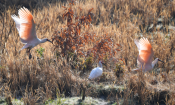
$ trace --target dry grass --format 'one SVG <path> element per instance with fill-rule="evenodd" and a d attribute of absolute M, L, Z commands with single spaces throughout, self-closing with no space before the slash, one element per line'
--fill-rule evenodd
<path fill-rule="evenodd" d="M 175 62 L 175 37 L 173 28 L 168 27 L 170 26 L 174 27 L 175 5 L 175 0 L 119 0 L 115 1 L 111 0 L 89 0 L 87 1 L 77 0 L 72 7 L 74 13 L 74 17 L 86 15 L 91 8 L 93 8 L 92 12 L 93 14 L 91 24 L 88 29 L 84 28 L 81 31 L 80 35 L 87 32 L 94 37 L 94 41 L 89 41 L 83 48 L 84 51 L 91 49 L 99 43 L 93 43 L 102 41 L 106 36 L 111 39 L 113 45 L 118 45 L 114 48 L 118 49 L 118 50 L 116 55 L 108 56 L 104 52 L 103 60 L 108 63 L 104 70 L 105 74 L 103 75 L 105 79 L 101 78 L 101 83 L 106 82 L 113 83 L 119 85 L 122 81 L 122 85 L 129 86 L 124 93 L 125 100 L 124 104 L 128 104 L 130 99 L 138 99 L 140 104 L 147 104 L 151 103 L 158 104 L 157 102 L 162 102 L 156 97 L 159 97 L 158 90 L 167 91 L 168 95 L 167 100 L 163 99 L 164 103 L 173 105 L 175 96 L 174 94 L 175 86 L 174 82 L 175 78 L 174 66 Z M 89 64 L 87 60 L 91 55 L 84 57 L 79 57 L 74 60 L 70 53 L 69 59 L 67 59 L 68 56 L 62 56 L 59 49 L 55 50 L 53 45 L 49 43 L 42 44 L 32 49 L 33 60 L 29 60 L 25 50 L 18 54 L 18 52 L 22 47 L 17 30 L 16 30 L 14 22 L 10 16 L 18 11 L 16 7 L 9 8 L 2 12 L 0 18 L 0 40 L 1 38 L 0 47 L 0 91 L 2 96 L 17 98 L 21 95 L 25 103 L 32 104 L 39 102 L 44 102 L 48 99 L 57 97 L 63 94 L 66 96 L 80 96 L 80 84 L 85 82 L 91 69 L 86 66 L 96 67 L 95 66 L 98 61 L 98 57 L 92 58 Z M 61 32 L 61 30 L 66 28 L 67 21 L 62 16 L 65 12 L 62 6 L 69 7 L 69 3 L 58 3 L 47 6 L 40 9 L 31 8 L 32 13 L 36 24 L 37 35 L 40 39 L 45 37 L 51 39 L 56 30 Z M 165 64 L 159 63 L 157 65 L 152 72 L 144 74 L 139 73 L 136 75 L 128 73 L 128 68 L 132 69 L 136 67 L 136 61 L 138 53 L 136 46 L 134 43 L 133 39 L 143 37 L 148 38 L 152 45 L 154 53 L 154 58 L 158 57 L 165 62 Z M 119 79 L 115 76 L 116 66 L 119 62 L 125 70 L 124 76 Z M 42 57 L 35 51 L 41 47 L 45 49 Z M 158 19 L 162 19 L 163 28 L 161 29 L 155 27 L 159 24 Z M 90 89 L 86 93 L 87 95 L 96 96 L 89 93 L 94 89 Z"/>

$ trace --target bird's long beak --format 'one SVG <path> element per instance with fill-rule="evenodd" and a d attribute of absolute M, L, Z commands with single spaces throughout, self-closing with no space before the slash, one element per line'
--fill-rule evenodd
<path fill-rule="evenodd" d="M 157 60 L 164 63 L 164 61 L 163 61 L 159 59 Z"/>
<path fill-rule="evenodd" d="M 102 62 L 102 64 L 106 66 L 106 64 Z"/>
<path fill-rule="evenodd" d="M 49 42 L 53 44 L 53 42 L 49 40 L 46 40 Z"/>

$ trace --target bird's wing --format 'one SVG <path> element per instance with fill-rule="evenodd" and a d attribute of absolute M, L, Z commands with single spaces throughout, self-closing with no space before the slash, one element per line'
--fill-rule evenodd
<path fill-rule="evenodd" d="M 89 80 L 90 79 L 96 78 L 102 75 L 102 68 L 98 67 L 96 68 L 94 68 L 91 72 L 89 76 Z"/>
<path fill-rule="evenodd" d="M 19 33 L 20 29 L 20 19 L 15 15 L 13 15 L 11 16 L 14 21 L 15 21 L 17 30 L 18 30 Z"/>
<path fill-rule="evenodd" d="M 91 79 L 93 79 L 95 76 L 95 69 L 96 71 L 95 67 L 91 72 L 88 78 Z"/>
<path fill-rule="evenodd" d="M 134 40 L 135 43 L 138 48 L 139 52 L 138 61 L 140 61 L 140 63 L 143 63 L 141 64 L 146 63 L 150 63 L 151 64 L 152 63 L 153 53 L 152 47 L 147 38 L 142 38 L 138 41 L 139 40 Z"/>
<path fill-rule="evenodd" d="M 35 29 L 35 25 L 32 14 L 30 12 L 27 8 L 24 7 L 18 10 L 19 18 L 15 15 L 10 16 L 14 19 L 14 20 L 16 24 L 16 27 L 19 32 L 20 37 L 22 42 L 25 43 L 26 43 L 34 39 L 35 38 L 37 38 Z"/>

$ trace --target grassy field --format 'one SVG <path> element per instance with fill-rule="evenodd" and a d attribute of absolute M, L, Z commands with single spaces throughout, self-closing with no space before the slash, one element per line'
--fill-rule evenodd
<path fill-rule="evenodd" d="M 5 8 L 0 14 L 0 96 L 5 97 L 7 102 L 9 98 L 12 99 L 21 99 L 26 104 L 46 104 L 50 100 L 68 97 L 81 97 L 81 90 L 85 89 L 85 96 L 88 97 L 100 98 L 102 96 L 106 97 L 104 99 L 112 102 L 118 104 L 120 99 L 124 100 L 122 104 L 127 105 L 141 105 L 145 104 L 158 105 L 162 104 L 175 105 L 175 74 L 174 69 L 175 65 L 175 28 L 174 24 L 175 20 L 175 0 L 91 0 L 77 0 L 73 2 L 72 1 L 51 3 L 40 2 L 34 6 L 27 8 L 32 12 L 36 26 L 36 31 L 38 38 L 47 38 L 53 41 L 53 44 L 49 43 L 40 44 L 31 50 L 33 58 L 29 60 L 25 50 L 18 52 L 23 46 L 20 40 L 18 32 L 16 29 L 15 24 L 11 17 L 12 13 L 17 15 L 18 9 L 23 6 L 13 6 Z M 154 55 L 154 59 L 159 58 L 165 62 L 164 64 L 160 62 L 155 66 L 153 70 L 144 74 L 140 73 L 133 74 L 129 71 L 137 67 L 137 62 L 138 50 L 134 42 L 134 39 L 138 39 L 142 37 L 147 37 L 153 47 Z M 87 80 L 88 77 L 92 68 L 96 67 L 99 60 L 103 60 L 107 66 L 104 66 L 104 72 L 99 81 L 91 81 Z M 101 87 L 105 87 L 110 86 L 112 90 L 116 86 L 121 86 L 123 87 L 121 92 L 108 91 L 105 93 L 101 92 Z"/>

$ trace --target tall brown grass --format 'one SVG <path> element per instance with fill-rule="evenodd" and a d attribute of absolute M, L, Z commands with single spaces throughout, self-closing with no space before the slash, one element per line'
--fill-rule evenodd
<path fill-rule="evenodd" d="M 175 0 L 119 0 L 115 1 L 111 0 L 90 0 L 86 1 L 78 0 L 71 6 L 74 13 L 73 18 L 80 16 L 85 16 L 92 7 L 94 9 L 90 12 L 93 12 L 91 24 L 88 29 L 84 28 L 79 34 L 80 35 L 87 32 L 94 36 L 94 42 L 89 41 L 84 47 L 84 50 L 91 49 L 98 45 L 97 41 L 103 41 L 105 37 L 110 38 L 111 42 L 118 51 L 109 57 L 107 57 L 105 52 L 101 59 L 107 62 L 107 67 L 104 68 L 104 72 L 107 72 L 105 82 L 114 83 L 115 80 L 115 85 L 121 84 L 127 87 L 123 97 L 125 97 L 125 104 L 129 104 L 130 100 L 139 100 L 140 104 L 152 103 L 157 104 L 163 100 L 165 104 L 174 104 L 174 88 L 174 77 L 175 51 L 175 39 L 173 27 L 174 26 Z M 87 60 L 91 55 L 84 57 L 78 57 L 75 61 L 69 52 L 69 63 L 66 57 L 63 57 L 60 53 L 61 49 L 54 50 L 54 46 L 49 43 L 42 44 L 32 49 L 33 60 L 29 60 L 24 50 L 19 54 L 18 52 L 23 45 L 20 41 L 19 36 L 14 23 L 10 16 L 13 14 L 17 14 L 18 9 L 15 7 L 11 7 L 2 12 L 1 11 L 0 22 L 0 78 L 1 94 L 6 97 L 12 97 L 17 98 L 21 95 L 25 103 L 32 104 L 39 102 L 44 102 L 50 98 L 54 99 L 62 94 L 66 96 L 79 96 L 80 94 L 79 90 L 81 86 L 80 84 L 85 82 L 88 76 L 90 70 L 86 69 L 82 70 L 81 67 L 86 68 Z M 31 8 L 32 13 L 36 24 L 37 36 L 40 38 L 46 37 L 51 39 L 52 35 L 54 35 L 55 31 L 60 32 L 64 29 L 67 24 L 67 20 L 63 18 L 64 11 L 65 7 L 69 7 L 69 2 L 64 3 L 48 4 L 50 5 L 42 8 Z M 134 43 L 133 39 L 143 37 L 148 38 L 153 48 L 154 54 L 154 58 L 159 58 L 165 62 L 165 64 L 159 63 L 157 65 L 151 72 L 144 74 L 132 74 L 128 72 L 128 68 L 135 68 L 138 52 L 137 48 Z M 124 76 L 119 81 L 114 74 L 116 66 L 122 59 L 122 66 L 124 69 Z M 43 57 L 38 56 L 36 50 L 41 47 L 44 48 Z M 91 60 L 90 66 L 95 66 L 98 61 L 98 58 Z M 157 90 L 166 91 L 166 98 L 159 97 L 162 93 Z M 86 95 L 97 96 L 95 93 L 92 95 L 91 90 L 85 89 L 87 90 Z M 167 74 L 166 82 L 162 82 L 164 78 L 161 74 L 162 72 Z M 160 22 L 163 24 L 162 28 L 156 28 Z M 158 82 L 156 84 L 152 84 L 153 80 Z M 161 21 L 157 21 L 161 19 Z M 83 73 L 83 75 L 79 75 Z"/>

